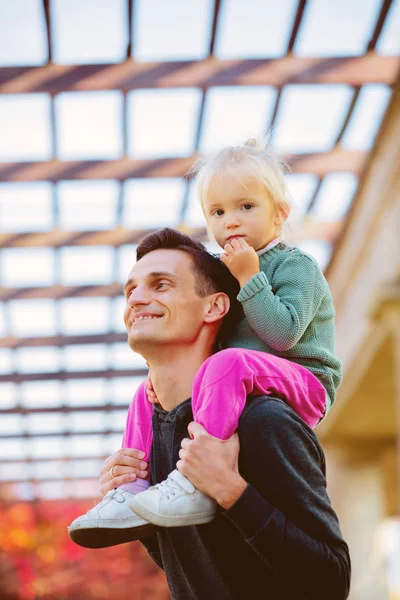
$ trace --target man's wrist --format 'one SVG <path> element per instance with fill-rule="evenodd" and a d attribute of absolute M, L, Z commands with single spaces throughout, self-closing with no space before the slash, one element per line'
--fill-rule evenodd
<path fill-rule="evenodd" d="M 243 493 L 247 487 L 247 482 L 243 479 L 239 473 L 233 473 L 228 482 L 224 481 L 223 484 L 215 497 L 215 499 L 220 506 L 224 509 L 227 510 L 233 506 Z"/>

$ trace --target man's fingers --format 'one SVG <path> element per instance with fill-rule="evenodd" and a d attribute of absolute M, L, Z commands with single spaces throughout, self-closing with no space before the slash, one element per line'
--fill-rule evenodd
<path fill-rule="evenodd" d="M 147 469 L 148 463 L 142 460 L 144 456 L 144 452 L 134 449 L 127 448 L 129 449 L 121 449 L 117 452 L 111 456 L 106 459 L 104 465 L 99 473 L 104 474 L 109 472 L 112 467 L 114 470 L 117 465 L 140 469 Z"/>
<path fill-rule="evenodd" d="M 122 476 L 128 475 L 132 475 L 138 476 L 142 478 L 147 476 L 147 469 L 138 467 L 129 467 L 120 465 L 116 465 L 109 469 L 109 476 L 113 475 L 112 479 L 117 479 Z"/>

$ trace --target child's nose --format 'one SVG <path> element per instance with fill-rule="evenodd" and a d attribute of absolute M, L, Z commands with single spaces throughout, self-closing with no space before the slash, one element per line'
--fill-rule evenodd
<path fill-rule="evenodd" d="M 229 229 L 237 227 L 240 224 L 238 219 L 236 216 L 232 215 L 227 215 L 225 221 L 225 227 Z"/>

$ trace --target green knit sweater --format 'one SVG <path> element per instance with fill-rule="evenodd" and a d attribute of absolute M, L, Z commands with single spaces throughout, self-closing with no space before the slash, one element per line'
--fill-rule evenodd
<path fill-rule="evenodd" d="M 334 330 L 334 318 L 335 312 L 331 294 L 326 280 L 314 258 L 295 247 L 282 242 L 260 255 L 260 272 L 252 277 L 240 290 L 238 298 L 242 305 L 244 313 L 232 335 L 225 342 L 224 347 L 237 347 L 267 352 L 300 364 L 310 370 L 319 380 L 327 391 L 327 400 L 326 415 L 335 399 L 336 390 L 341 381 L 341 363 L 335 353 Z"/>

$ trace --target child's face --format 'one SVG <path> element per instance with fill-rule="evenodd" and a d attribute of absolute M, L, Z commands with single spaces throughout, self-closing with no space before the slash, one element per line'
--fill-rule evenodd
<path fill-rule="evenodd" d="M 256 250 L 260 250 L 277 237 L 280 229 L 280 218 L 272 200 L 262 185 L 258 182 L 251 178 L 244 178 L 241 183 L 232 177 L 224 176 L 219 178 L 215 177 L 210 182 L 207 197 L 204 202 L 204 210 L 208 226 L 220 247 L 223 248 L 233 237 L 241 237 L 252 247 Z"/>

